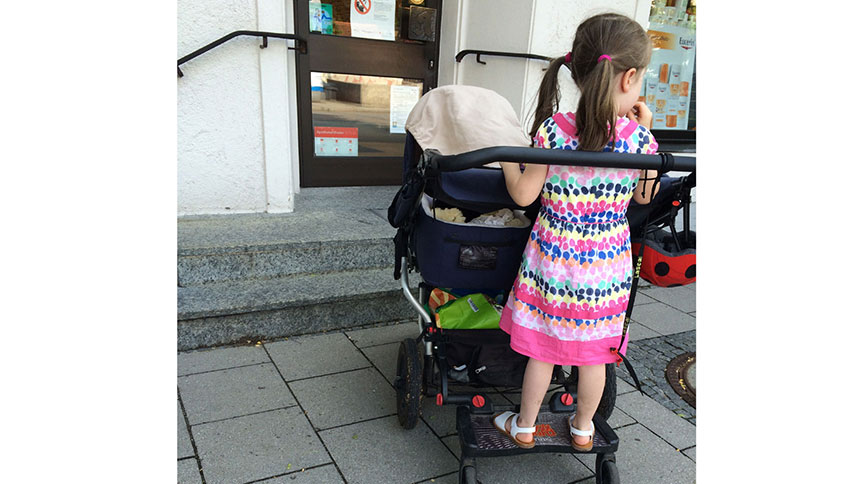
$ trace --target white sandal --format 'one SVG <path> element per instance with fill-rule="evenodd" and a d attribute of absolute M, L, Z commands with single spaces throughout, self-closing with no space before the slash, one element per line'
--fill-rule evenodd
<path fill-rule="evenodd" d="M 593 438 L 595 430 L 594 425 L 592 420 L 591 424 L 591 431 L 585 431 L 578 429 L 573 426 L 572 421 L 575 416 L 575 413 L 568 421 L 570 430 L 572 446 L 578 451 L 587 452 L 592 450 L 593 446 Z M 576 436 L 580 436 L 591 437 L 588 443 L 584 445 L 577 444 L 573 437 Z"/>
<path fill-rule="evenodd" d="M 519 427 L 517 424 L 519 414 L 509 411 L 504 412 L 493 416 L 493 422 L 496 429 L 511 439 L 518 447 L 528 449 L 534 447 L 535 443 L 534 439 L 530 442 L 524 442 L 515 437 L 521 433 L 535 433 L 537 427 Z M 505 429 L 505 424 L 511 416 L 515 417 L 511 421 L 511 431 L 509 432 Z"/>

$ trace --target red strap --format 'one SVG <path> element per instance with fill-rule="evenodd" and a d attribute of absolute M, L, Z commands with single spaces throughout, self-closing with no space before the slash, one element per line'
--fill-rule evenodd
<path fill-rule="evenodd" d="M 614 348 L 610 348 L 610 352 L 615 356 L 616 360 L 616 366 L 620 368 L 620 364 L 623 360 L 619 354 L 618 353 L 618 349 Z"/>

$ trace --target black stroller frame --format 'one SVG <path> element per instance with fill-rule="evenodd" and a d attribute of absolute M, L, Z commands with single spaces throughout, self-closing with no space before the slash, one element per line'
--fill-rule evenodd
<path fill-rule="evenodd" d="M 454 330 L 437 328 L 434 319 L 424 307 L 434 286 L 421 281 L 417 299 L 410 288 L 408 273 L 415 268 L 420 272 L 413 238 L 415 215 L 421 209 L 421 199 L 430 179 L 449 173 L 475 169 L 496 161 L 517 160 L 522 163 L 645 169 L 656 170 L 662 175 L 670 171 L 695 172 L 695 157 L 675 157 L 669 154 L 646 155 L 622 153 L 538 149 L 525 147 L 490 147 L 456 155 L 442 155 L 436 150 L 425 150 L 412 170 L 404 173 L 404 184 L 389 210 L 389 220 L 397 227 L 395 279 L 399 279 L 404 296 L 418 312 L 419 336 L 402 340 L 399 348 L 395 381 L 398 420 L 405 429 L 414 428 L 419 417 L 421 401 L 424 396 L 435 398 L 437 405 L 457 404 L 456 423 L 461 448 L 459 483 L 477 483 L 476 457 L 490 457 L 543 452 L 581 454 L 571 446 L 567 418 L 576 408 L 577 367 L 572 368 L 569 376 L 557 365 L 550 384 L 563 386 L 565 391 L 557 391 L 551 395 L 548 405 L 542 406 L 536 422 L 535 445 L 532 449 L 521 449 L 494 428 L 491 418 L 497 410 L 487 394 L 479 390 L 492 386 L 470 380 L 466 385 L 478 390 L 465 393 L 452 393 L 447 353 L 451 342 L 467 337 L 499 342 L 509 336 L 501 330 Z M 616 393 L 616 364 L 607 364 L 605 390 L 593 421 L 595 426 L 594 444 L 590 454 L 595 454 L 595 476 L 597 484 L 620 484 L 615 455 L 619 445 L 618 437 L 606 421 L 614 409 Z M 686 193 L 684 220 L 685 233 L 689 233 L 689 188 L 695 185 L 695 173 L 670 186 L 685 189 L 676 193 Z M 654 223 L 665 226 L 667 210 L 673 222 L 679 203 L 664 204 Z M 411 136 L 407 135 L 407 156 L 411 150 L 418 151 Z M 639 213 L 649 210 L 648 206 L 640 206 Z M 500 170 L 495 170 L 495 176 L 504 178 Z M 391 215 L 399 209 L 400 216 Z M 519 404 L 512 409 L 518 413 Z"/>

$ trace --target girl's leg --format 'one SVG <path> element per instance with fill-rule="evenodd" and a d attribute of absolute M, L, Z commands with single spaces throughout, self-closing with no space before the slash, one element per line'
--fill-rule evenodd
<path fill-rule="evenodd" d="M 520 409 L 520 414 L 517 425 L 521 427 L 530 427 L 534 426 L 540 407 L 551 380 L 554 364 L 530 358 L 525 371 L 523 382 Z M 530 442 L 534 437 L 529 434 L 518 434 L 516 437 L 525 442 Z M 510 419 L 505 424 L 506 429 L 510 432 Z"/>
<path fill-rule="evenodd" d="M 595 413 L 601 399 L 605 383 L 605 364 L 598 364 L 596 365 L 582 366 L 578 367 L 577 406 L 576 413 L 572 423 L 574 427 L 580 430 L 587 431 L 591 430 L 591 421 Z M 577 444 L 584 445 L 588 443 L 590 437 L 574 436 L 574 440 Z"/>

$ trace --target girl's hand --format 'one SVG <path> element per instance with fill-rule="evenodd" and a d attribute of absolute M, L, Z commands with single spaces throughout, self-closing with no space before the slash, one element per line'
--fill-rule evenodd
<path fill-rule="evenodd" d="M 652 127 L 652 113 L 645 103 L 640 101 L 635 103 L 632 109 L 627 114 L 627 118 L 638 123 L 639 124 L 644 126 L 650 130 Z"/>

